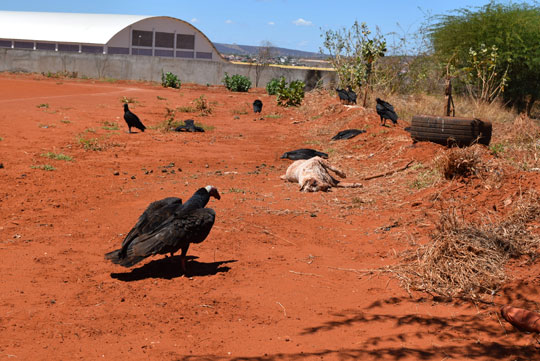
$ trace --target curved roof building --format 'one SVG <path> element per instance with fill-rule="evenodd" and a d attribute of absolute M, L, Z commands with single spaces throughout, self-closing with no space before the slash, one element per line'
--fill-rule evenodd
<path fill-rule="evenodd" d="M 187 22 L 173 17 L 132 15 L 33 12 L 0 11 L 0 48 L 6 48 L 65 52 L 115 54 L 135 55 L 216 60 L 224 59 L 209 39 L 199 30 Z"/>

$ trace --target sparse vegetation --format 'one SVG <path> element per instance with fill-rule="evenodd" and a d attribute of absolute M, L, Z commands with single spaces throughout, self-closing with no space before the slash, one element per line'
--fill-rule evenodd
<path fill-rule="evenodd" d="M 38 108 L 43 109 L 47 109 L 49 108 L 49 104 L 47 103 L 43 103 L 35 106 Z"/>
<path fill-rule="evenodd" d="M 201 95 L 201 96 L 193 101 L 195 108 L 196 111 L 199 111 L 202 116 L 206 116 L 212 113 L 212 109 L 204 95 Z"/>
<path fill-rule="evenodd" d="M 178 76 L 170 72 L 164 73 L 162 71 L 162 86 L 165 87 L 169 87 L 178 89 L 181 85 L 181 81 L 179 80 Z"/>
<path fill-rule="evenodd" d="M 247 77 L 242 75 L 236 74 L 231 77 L 229 77 L 228 73 L 225 73 L 225 78 L 224 76 L 223 82 L 226 88 L 231 91 L 236 92 L 247 92 L 251 87 L 251 80 Z"/>
<path fill-rule="evenodd" d="M 129 97 L 123 96 L 120 101 L 121 103 L 125 103 L 132 104 L 138 103 L 138 101 L 133 97 Z"/>
<path fill-rule="evenodd" d="M 107 130 L 119 130 L 119 126 L 117 122 L 104 121 L 103 124 L 102 129 Z"/>
<path fill-rule="evenodd" d="M 158 100 L 167 100 L 167 98 L 163 97 L 162 97 L 158 95 L 159 96 L 156 96 Z"/>
<path fill-rule="evenodd" d="M 44 165 L 35 165 L 29 166 L 33 169 L 39 169 L 47 171 L 53 171 L 57 169 L 51 165 L 47 164 Z"/>
<path fill-rule="evenodd" d="M 42 153 L 41 156 L 44 157 L 56 160 L 71 161 L 74 159 L 71 156 L 60 153 L 48 152 L 45 153 Z"/>

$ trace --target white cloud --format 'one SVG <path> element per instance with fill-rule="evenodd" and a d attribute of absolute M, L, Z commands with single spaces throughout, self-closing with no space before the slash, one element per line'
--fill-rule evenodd
<path fill-rule="evenodd" d="M 268 25 L 272 26 L 276 24 L 272 21 L 271 21 L 267 23 L 269 24 Z"/>
<path fill-rule="evenodd" d="M 192 18 L 190 22 L 192 23 L 196 23 L 199 22 L 199 19 L 195 18 Z"/>
<path fill-rule="evenodd" d="M 232 20 L 228 19 L 224 22 L 227 24 L 231 24 L 234 22 Z"/>
<path fill-rule="evenodd" d="M 294 24 L 298 26 L 310 26 L 314 24 L 310 21 L 306 20 L 302 18 L 300 18 L 298 19 L 293 21 L 293 25 Z"/>

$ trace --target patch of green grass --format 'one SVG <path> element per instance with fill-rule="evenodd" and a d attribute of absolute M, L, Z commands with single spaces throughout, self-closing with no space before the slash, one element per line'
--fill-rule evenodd
<path fill-rule="evenodd" d="M 163 97 L 162 97 L 158 95 L 157 98 L 159 100 L 167 100 L 167 98 Z"/>
<path fill-rule="evenodd" d="M 96 130 L 93 128 L 87 128 L 82 132 L 85 133 L 96 133 Z"/>
<path fill-rule="evenodd" d="M 332 148 L 327 148 L 324 152 L 330 155 L 335 153 L 336 151 L 336 149 Z"/>
<path fill-rule="evenodd" d="M 440 173 L 433 169 L 426 169 L 423 171 L 419 172 L 417 176 L 409 185 L 410 188 L 418 189 L 418 190 L 426 188 L 431 186 L 435 184 L 440 177 Z M 413 167 L 410 168 L 414 169 Z"/>
<path fill-rule="evenodd" d="M 493 143 L 489 148 L 492 154 L 496 156 L 498 156 L 502 155 L 505 151 L 507 146 L 501 143 Z"/>
<path fill-rule="evenodd" d="M 321 117 L 323 116 L 321 115 L 318 115 L 311 117 L 311 120 L 315 120 L 320 118 Z"/>
<path fill-rule="evenodd" d="M 82 146 L 84 150 L 99 151 L 100 151 L 104 150 L 104 146 L 101 142 L 99 138 L 87 138 L 83 135 L 85 134 L 80 134 L 77 138 L 78 143 Z"/>
<path fill-rule="evenodd" d="M 47 164 L 44 165 L 35 165 L 29 166 L 33 169 L 39 169 L 47 171 L 53 171 L 57 169 L 51 165 Z"/>
<path fill-rule="evenodd" d="M 1 141 L 5 138 L 2 137 L 0 137 L 0 141 Z"/>
<path fill-rule="evenodd" d="M 271 114 L 269 115 L 265 115 L 264 118 L 277 119 L 281 118 L 283 116 L 279 114 Z"/>
<path fill-rule="evenodd" d="M 66 124 L 70 124 L 71 122 L 70 120 L 66 119 L 61 119 L 60 122 Z"/>
<path fill-rule="evenodd" d="M 57 160 L 72 161 L 73 159 L 71 156 L 60 153 L 48 152 L 46 153 L 42 153 L 41 156 L 44 157 Z"/>
<path fill-rule="evenodd" d="M 42 103 L 37 105 L 36 106 L 36 107 L 41 109 L 45 108 L 45 109 L 49 108 L 49 104 L 47 103 Z"/>
<path fill-rule="evenodd" d="M 234 115 L 246 115 L 250 113 L 244 109 L 234 109 L 230 112 Z"/>
<path fill-rule="evenodd" d="M 246 193 L 245 190 L 237 188 L 231 188 L 226 192 L 229 193 L 240 193 L 244 194 Z"/>
<path fill-rule="evenodd" d="M 119 80 L 115 78 L 106 77 L 101 79 L 100 80 L 100 81 L 105 82 L 111 83 L 115 83 Z"/>
<path fill-rule="evenodd" d="M 117 122 L 113 122 L 105 121 L 103 123 L 102 129 L 107 130 L 119 130 L 119 126 Z"/>
<path fill-rule="evenodd" d="M 202 123 L 195 122 L 194 125 L 202 128 L 206 131 L 211 131 L 215 129 L 215 126 L 210 125 L 206 125 Z"/>

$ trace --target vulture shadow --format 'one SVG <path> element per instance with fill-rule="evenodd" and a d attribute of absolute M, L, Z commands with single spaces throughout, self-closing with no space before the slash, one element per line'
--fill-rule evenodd
<path fill-rule="evenodd" d="M 181 268 L 181 256 L 173 256 L 152 261 L 140 267 L 124 273 L 111 273 L 111 277 L 126 282 L 137 281 L 149 278 L 174 279 L 182 276 L 191 277 L 211 276 L 223 272 L 228 272 L 230 267 L 221 265 L 228 263 L 236 262 L 238 260 L 231 260 L 207 263 L 195 261 L 197 257 L 191 256 L 186 257 L 186 264 L 187 272 L 185 275 Z"/>

